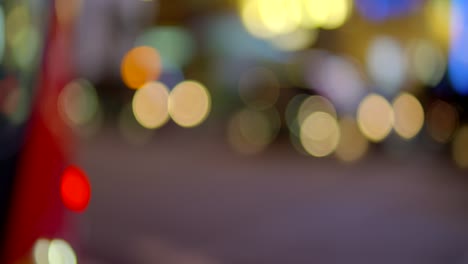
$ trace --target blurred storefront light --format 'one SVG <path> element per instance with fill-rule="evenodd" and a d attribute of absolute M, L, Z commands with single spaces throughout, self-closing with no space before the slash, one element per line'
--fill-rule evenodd
<path fill-rule="evenodd" d="M 437 85 L 442 79 L 445 73 L 446 69 L 446 59 L 442 50 L 437 44 L 431 41 L 422 39 L 418 39 L 413 42 L 409 49 L 410 55 L 411 68 L 412 72 L 418 81 L 425 85 L 433 87 Z"/>
<path fill-rule="evenodd" d="M 207 88 L 199 82 L 193 81 L 184 81 L 177 85 L 171 92 L 169 98 L 169 113 L 174 122 L 183 127 L 194 127 L 202 123 L 209 115 L 211 108 L 211 97 Z"/>
<path fill-rule="evenodd" d="M 383 97 L 379 95 L 375 94 L 370 94 L 363 99 L 360 104 L 358 110 L 357 115 L 357 119 L 359 127 L 362 133 L 370 140 L 374 142 L 378 142 L 384 140 L 388 136 L 392 129 L 394 122 L 394 116 L 392 107 L 387 100 Z"/>
<path fill-rule="evenodd" d="M 447 143 L 452 137 L 455 131 L 459 125 L 459 115 L 457 109 L 452 105 L 444 101 L 437 100 L 428 107 L 427 114 L 427 129 L 430 136 L 436 141 L 440 143 Z"/>
<path fill-rule="evenodd" d="M 132 102 L 132 107 L 134 115 L 136 119 L 140 124 L 142 126 L 149 129 L 154 129 L 158 128 L 162 126 L 168 121 L 169 117 L 168 109 L 169 91 L 167 87 L 163 84 L 159 82 L 149 82 L 135 92 Z"/>
<path fill-rule="evenodd" d="M 300 138 L 302 145 L 306 152 L 315 157 L 324 157 L 329 155 L 334 152 L 339 142 L 340 136 L 340 131 L 335 117 L 328 113 L 319 111 L 320 112 L 314 112 L 305 118 L 300 128 Z"/>
<path fill-rule="evenodd" d="M 161 57 L 162 66 L 165 71 L 173 68 L 180 69 L 190 63 L 195 51 L 195 42 L 190 32 L 181 27 L 169 26 L 160 26 L 158 27 L 150 28 L 142 33 L 135 42 L 135 46 L 148 46 L 153 48 L 158 51 Z"/>
<path fill-rule="evenodd" d="M 142 87 L 145 83 L 157 80 L 161 73 L 161 59 L 158 51 L 152 47 L 146 46 L 140 46 L 132 49 L 126 53 L 122 61 L 121 66 L 121 72 L 122 78 L 124 82 L 129 88 L 134 89 L 138 89 Z"/>
<path fill-rule="evenodd" d="M 394 128 L 396 132 L 400 136 L 405 139 L 410 139 L 416 136 L 419 132 L 423 126 L 424 122 L 424 110 L 421 104 L 418 99 L 414 96 L 408 93 L 401 93 L 393 102 L 393 108 L 395 120 L 394 121 Z"/>
<path fill-rule="evenodd" d="M 357 65 L 352 60 L 345 57 L 333 55 L 329 55 L 324 57 L 319 66 L 309 70 L 308 79 L 308 85 L 313 88 L 321 94 L 328 97 L 340 111 L 348 113 L 354 113 L 359 102 L 365 94 L 366 90 L 364 81 L 362 75 L 359 71 Z"/>
<path fill-rule="evenodd" d="M 70 244 L 64 240 L 60 239 L 53 239 L 50 243 L 48 253 L 48 258 L 49 264 L 77 264 L 77 259 L 76 254 Z"/>
<path fill-rule="evenodd" d="M 451 19 L 451 39 L 448 70 L 451 82 L 456 92 L 462 95 L 468 95 L 468 51 L 467 47 L 468 43 L 468 2 L 464 0 L 452 0 Z"/>
<path fill-rule="evenodd" d="M 91 121 L 97 114 L 99 106 L 98 96 L 94 87 L 90 82 L 84 79 L 77 79 L 67 84 L 61 91 L 58 100 L 58 109 L 61 116 L 64 120 L 66 122 L 72 127 L 85 125 Z"/>
<path fill-rule="evenodd" d="M 367 55 L 366 59 L 367 63 L 367 68 L 369 75 L 373 81 L 377 90 L 381 93 L 390 96 L 395 95 L 401 88 L 407 77 L 407 68 L 408 64 L 406 56 L 397 40 L 389 36 L 378 36 L 371 42 L 367 51 Z"/>
<path fill-rule="evenodd" d="M 73 211 L 80 212 L 84 211 L 87 207 L 89 203 L 91 196 L 91 186 L 89 181 L 84 171 L 76 166 L 70 165 L 65 169 L 61 178 L 60 185 L 60 192 L 61 198 L 65 206 L 69 209 Z"/>

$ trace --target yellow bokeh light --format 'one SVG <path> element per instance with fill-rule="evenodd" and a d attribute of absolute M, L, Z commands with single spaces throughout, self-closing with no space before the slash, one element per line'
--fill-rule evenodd
<path fill-rule="evenodd" d="M 358 160 L 362 158 L 366 153 L 368 149 L 369 144 L 366 138 L 362 135 L 356 122 L 353 118 L 348 117 L 344 117 L 339 121 L 340 133 L 340 140 L 336 150 L 335 154 L 339 160 L 346 162 L 353 162 Z"/>
<path fill-rule="evenodd" d="M 166 123 L 169 119 L 168 108 L 168 101 L 169 95 L 168 88 L 163 84 L 159 82 L 151 82 L 146 84 L 135 92 L 132 102 L 132 107 L 134 115 L 137 121 L 144 127 L 150 129 L 154 129 L 160 127 Z"/>
<path fill-rule="evenodd" d="M 96 116 L 99 105 L 97 94 L 91 83 L 83 79 L 79 79 L 71 82 L 65 86 L 59 95 L 58 102 L 58 110 L 65 122 L 72 126 L 80 126 L 88 123 Z"/>
<path fill-rule="evenodd" d="M 462 127 L 456 132 L 454 139 L 452 143 L 452 154 L 454 159 L 456 163 L 460 168 L 467 169 L 468 167 L 468 126 L 466 125 Z"/>
<path fill-rule="evenodd" d="M 323 157 L 331 154 L 336 148 L 338 144 L 340 136 L 339 128 L 335 117 L 325 112 L 314 112 L 307 117 L 302 124 L 300 130 L 300 138 L 303 148 L 311 155 L 317 157 Z"/>
<path fill-rule="evenodd" d="M 312 95 L 314 96 L 310 96 L 303 101 L 300 106 L 298 112 L 297 116 L 298 124 L 301 125 L 307 117 L 311 114 L 315 112 L 324 112 L 329 114 L 335 118 L 336 118 L 337 114 L 335 108 L 331 102 L 327 99 L 324 97 L 317 95 Z"/>
<path fill-rule="evenodd" d="M 161 72 L 161 59 L 159 54 L 154 48 L 147 46 L 140 46 L 132 49 L 126 53 L 122 61 L 121 66 L 121 72 L 122 78 L 125 84 L 130 88 L 134 89 L 138 89 L 148 82 L 156 80 L 159 76 Z"/>
<path fill-rule="evenodd" d="M 446 59 L 441 48 L 440 48 L 434 43 L 430 41 L 426 40 L 418 40 L 413 42 L 413 44 L 410 49 L 412 53 L 411 59 L 411 63 L 412 69 L 416 78 L 422 83 L 426 85 L 434 86 L 438 84 L 442 79 L 446 69 Z"/>
<path fill-rule="evenodd" d="M 77 262 L 77 258 L 75 253 L 72 247 L 65 241 L 61 239 L 55 239 L 50 242 L 48 253 L 48 258 L 49 264 L 76 264 Z"/>
<path fill-rule="evenodd" d="M 211 97 L 206 87 L 198 82 L 192 81 L 185 81 L 180 83 L 171 91 L 169 101 L 169 113 L 175 123 L 183 127 L 193 127 L 198 125 L 204 121 L 208 117 L 211 107 Z"/>
<path fill-rule="evenodd" d="M 342 26 L 349 16 L 351 12 L 352 6 L 352 2 L 349 0 L 303 0 L 303 4 L 305 13 L 304 18 L 302 24 L 308 27 L 321 27 L 327 29 L 334 29 Z"/>
<path fill-rule="evenodd" d="M 428 0 L 425 6 L 425 19 L 428 26 L 427 27 L 435 38 L 442 44 L 446 47 L 448 45 L 450 37 L 451 5 L 451 1 L 443 0 Z"/>
<path fill-rule="evenodd" d="M 41 35 L 36 26 L 31 22 L 32 18 L 31 11 L 26 3 L 20 3 L 14 6 L 8 13 L 5 22 L 5 36 L 7 45 L 10 47 L 10 51 L 14 62 L 16 66 L 24 70 L 29 70 L 34 64 L 40 45 Z"/>
<path fill-rule="evenodd" d="M 279 114 L 275 111 L 270 112 L 251 110 L 253 109 L 244 109 L 235 114 L 230 120 L 227 133 L 228 141 L 233 149 L 242 154 L 250 155 L 258 153 L 262 151 L 273 141 L 277 134 L 279 127 Z"/>
<path fill-rule="evenodd" d="M 269 30 L 263 23 L 260 13 L 259 6 L 259 0 L 249 0 L 247 1 L 242 1 L 241 6 L 241 18 L 245 27 L 249 33 L 256 37 L 261 38 L 267 38 L 271 37 L 275 34 Z"/>
<path fill-rule="evenodd" d="M 419 132 L 423 126 L 424 122 L 424 111 L 422 106 L 416 97 L 408 93 L 402 93 L 393 101 L 394 121 L 394 128 L 398 135 L 405 139 L 410 139 L 416 136 Z"/>
<path fill-rule="evenodd" d="M 458 112 L 455 107 L 448 103 L 443 101 L 438 100 L 431 105 L 428 110 L 427 117 L 427 126 L 428 132 L 433 139 L 438 142 L 442 143 L 446 143 L 451 139 L 454 132 L 457 128 L 459 124 L 459 116 Z"/>
<path fill-rule="evenodd" d="M 9 46 L 13 48 L 18 45 L 25 40 L 28 31 L 31 26 L 31 17 L 30 12 L 27 5 L 23 3 L 14 6 L 7 14 L 5 25 L 5 33 L 6 41 Z"/>
<path fill-rule="evenodd" d="M 394 122 L 394 118 L 392 106 L 389 103 L 385 98 L 379 95 L 375 94 L 370 94 L 362 100 L 359 106 L 357 114 L 357 119 L 359 127 L 361 131 L 368 139 L 372 141 L 377 142 L 381 141 L 386 138 L 391 131 Z"/>
<path fill-rule="evenodd" d="M 296 30 L 299 26 L 301 22 L 302 18 L 302 14 L 301 5 L 300 1 L 294 0 L 251 0 L 254 1 L 259 1 L 258 8 L 259 6 L 260 17 L 263 24 L 268 30 L 274 34 L 284 34 Z"/>
<path fill-rule="evenodd" d="M 35 242 L 32 253 L 34 262 L 36 264 L 49 264 L 48 257 L 50 242 L 48 239 L 40 238 Z"/>
<path fill-rule="evenodd" d="M 250 107 L 255 109 L 262 110 L 272 107 L 278 99 L 280 92 L 280 84 L 274 73 L 266 68 L 260 67 L 255 67 L 257 68 L 250 69 L 244 73 L 242 75 L 239 81 L 239 94 L 244 103 Z"/>

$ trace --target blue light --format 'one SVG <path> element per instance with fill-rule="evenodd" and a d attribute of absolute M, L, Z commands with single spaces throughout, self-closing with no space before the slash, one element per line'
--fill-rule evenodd
<path fill-rule="evenodd" d="M 450 80 L 456 92 L 462 95 L 468 95 L 468 1 L 464 0 L 453 0 L 452 3 L 451 30 L 451 45 L 450 49 L 448 71 Z"/>
<path fill-rule="evenodd" d="M 358 12 L 364 17 L 369 20 L 374 21 L 384 21 L 391 18 L 394 18 L 409 14 L 417 9 L 421 4 L 421 0 L 356 0 L 355 2 Z"/>

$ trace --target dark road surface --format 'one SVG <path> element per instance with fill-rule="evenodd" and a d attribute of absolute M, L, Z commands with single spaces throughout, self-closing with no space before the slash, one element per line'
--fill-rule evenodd
<path fill-rule="evenodd" d="M 262 156 L 244 157 L 233 152 L 216 133 L 192 132 L 185 131 L 157 133 L 149 144 L 139 147 L 128 144 L 115 131 L 107 131 L 83 143 L 78 161 L 88 172 L 93 188 L 92 200 L 88 211 L 79 217 L 83 251 L 90 263 L 132 264 L 147 263 L 178 264 L 310 264 L 314 263 L 379 264 L 468 264 L 468 184 L 462 172 L 457 170 L 446 160 L 427 155 L 415 155 L 410 159 L 390 158 L 383 153 L 370 154 L 365 160 L 354 165 L 341 164 L 331 159 L 316 159 L 303 156 L 284 145 L 276 144 Z"/>

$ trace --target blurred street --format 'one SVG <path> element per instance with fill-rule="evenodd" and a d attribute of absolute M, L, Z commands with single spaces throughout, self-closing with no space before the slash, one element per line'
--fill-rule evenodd
<path fill-rule="evenodd" d="M 467 181 L 461 171 L 454 169 L 450 161 L 419 152 L 410 159 L 392 158 L 387 154 L 377 152 L 355 165 L 342 164 L 332 159 L 316 159 L 300 155 L 285 143 L 278 142 L 262 155 L 247 157 L 236 154 L 223 140 L 222 134 L 205 128 L 194 130 L 164 130 L 156 132 L 150 144 L 138 147 L 126 143 L 116 131 L 108 129 L 82 145 L 78 160 L 89 175 L 94 190 L 88 211 L 78 217 L 83 248 L 90 263 L 179 263 L 265 264 L 306 263 L 396 263 L 400 264 L 467 263 L 468 243 L 468 204 Z"/>

